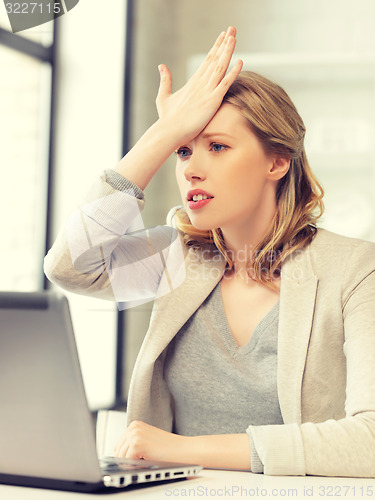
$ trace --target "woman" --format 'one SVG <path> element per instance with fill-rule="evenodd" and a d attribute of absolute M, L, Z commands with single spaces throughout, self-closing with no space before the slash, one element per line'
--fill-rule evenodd
<path fill-rule="evenodd" d="M 197 72 L 182 89 L 172 95 L 170 71 L 165 65 L 160 66 L 161 80 L 157 101 L 159 119 L 124 158 L 96 184 L 86 204 L 72 216 L 46 258 L 45 270 L 51 280 L 72 291 L 134 303 L 156 298 L 150 324 L 133 372 L 128 404 L 129 425 L 115 449 L 118 456 L 200 463 L 208 467 L 236 468 L 281 475 L 375 476 L 375 247 L 371 243 L 342 237 L 315 227 L 322 210 L 322 190 L 309 169 L 303 146 L 304 125 L 289 98 L 278 86 L 253 73 L 241 73 L 241 60 L 226 74 L 235 46 L 235 29 L 230 27 L 217 41 Z M 153 228 L 146 237 L 138 214 L 144 203 L 143 190 L 173 150 L 177 153 L 176 175 L 184 207 L 172 211 L 168 219 L 178 232 L 168 226 Z"/>

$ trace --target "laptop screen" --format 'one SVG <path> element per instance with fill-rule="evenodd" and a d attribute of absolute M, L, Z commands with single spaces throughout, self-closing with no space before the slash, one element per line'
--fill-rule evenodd
<path fill-rule="evenodd" d="M 53 292 L 21 293 L 0 291 L 0 474 L 74 481 L 101 482 L 101 474 L 96 455 L 94 424 L 87 405 L 67 300 L 64 296 Z"/>

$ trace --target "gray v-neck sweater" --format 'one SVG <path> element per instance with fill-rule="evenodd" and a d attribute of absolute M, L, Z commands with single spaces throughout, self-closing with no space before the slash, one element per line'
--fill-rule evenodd
<path fill-rule="evenodd" d="M 164 371 L 165 378 L 173 398 L 174 408 L 174 432 L 183 435 L 193 435 L 245 433 L 249 425 L 283 424 L 277 392 L 277 343 L 279 303 L 259 322 L 247 344 L 239 348 L 229 328 L 221 297 L 221 288 L 219 283 L 196 312 L 182 328 L 168 347 Z"/>

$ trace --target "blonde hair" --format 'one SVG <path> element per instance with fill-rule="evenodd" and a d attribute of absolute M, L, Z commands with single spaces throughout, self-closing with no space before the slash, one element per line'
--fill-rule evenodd
<path fill-rule="evenodd" d="M 282 262 L 292 253 L 307 246 L 316 235 L 316 222 L 325 209 L 322 200 L 324 191 L 312 172 L 307 159 L 304 147 L 305 126 L 293 103 L 282 88 L 261 75 L 251 72 L 242 72 L 228 90 L 223 101 L 238 107 L 248 122 L 250 128 L 260 141 L 266 153 L 291 160 L 289 170 L 279 182 L 276 193 L 277 208 L 268 232 L 253 252 L 253 257 L 247 265 L 252 268 L 253 278 L 273 289 L 273 279 L 279 276 Z M 199 247 L 208 243 L 214 244 L 227 261 L 229 269 L 233 267 L 233 262 L 227 249 L 220 228 L 209 230 L 199 230 L 192 225 L 185 210 L 181 209 L 176 212 L 176 225 L 184 234 L 184 242 L 189 246 Z"/>

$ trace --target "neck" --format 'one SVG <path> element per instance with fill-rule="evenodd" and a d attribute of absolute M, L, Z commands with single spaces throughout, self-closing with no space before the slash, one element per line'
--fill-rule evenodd
<path fill-rule="evenodd" d="M 233 269 L 235 273 L 242 274 L 248 270 L 250 264 L 255 258 L 255 251 L 264 238 L 267 234 L 271 226 L 276 210 L 276 202 L 273 206 L 269 206 L 267 213 L 263 213 L 262 216 L 253 217 L 252 219 L 236 226 L 225 227 L 221 228 L 226 248 L 234 265 Z"/>

